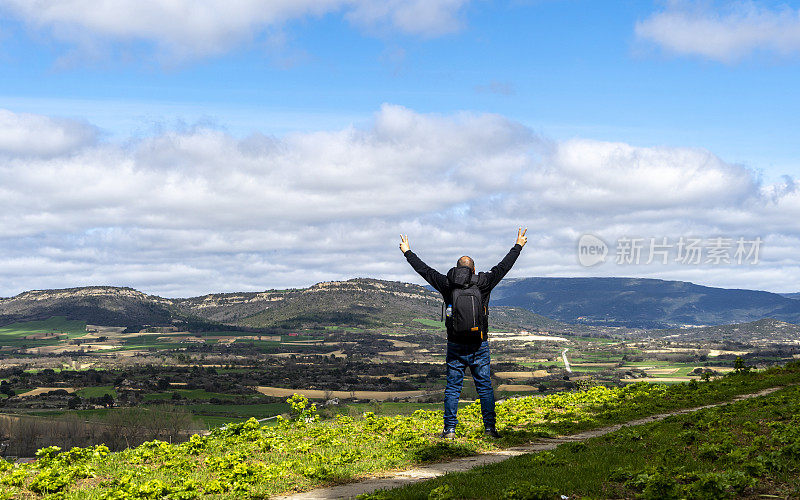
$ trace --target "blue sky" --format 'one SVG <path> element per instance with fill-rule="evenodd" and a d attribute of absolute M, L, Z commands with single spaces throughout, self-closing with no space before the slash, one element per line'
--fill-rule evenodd
<path fill-rule="evenodd" d="M 698 146 L 708 148 L 729 161 L 744 163 L 772 178 L 791 172 L 800 149 L 795 133 L 800 104 L 792 89 L 799 78 L 796 58 L 750 56 L 733 65 L 692 57 L 675 57 L 634 36 L 634 25 L 657 11 L 660 3 L 634 1 L 609 3 L 588 1 L 486 2 L 466 4 L 457 14 L 462 24 L 460 31 L 427 38 L 396 32 L 375 34 L 354 28 L 337 13 L 295 20 L 280 27 L 286 41 L 274 48 L 266 40 L 242 44 L 223 54 L 164 61 L 148 40 L 111 44 L 110 54 L 69 56 L 76 44 L 48 37 L 46 29 L 31 29 L 24 20 L 7 17 L 2 25 L 3 70 L 0 82 L 2 97 L 12 111 L 54 114 L 89 120 L 118 139 L 146 131 L 155 124 L 207 122 L 237 135 L 319 129 L 366 121 L 382 103 L 402 104 L 421 112 L 452 112 L 462 110 L 499 113 L 560 139 L 577 136 L 647 145 Z"/>
<path fill-rule="evenodd" d="M 637 275 L 692 280 L 714 285 L 788 290 L 800 271 L 790 252 L 797 236 L 794 223 L 757 224 L 759 217 L 794 213 L 793 180 L 798 172 L 800 37 L 797 2 L 584 1 L 342 0 L 261 3 L 241 0 L 198 15 L 192 3 L 179 1 L 162 13 L 156 1 L 109 0 L 105 10 L 86 0 L 42 1 L 37 9 L 20 0 L 0 0 L 0 108 L 10 113 L 5 123 L 7 139 L 5 148 L 6 190 L 49 186 L 46 175 L 66 175 L 65 163 L 80 172 L 94 164 L 94 176 L 116 178 L 118 166 L 130 163 L 128 181 L 148 192 L 144 172 L 186 176 L 178 186 L 196 183 L 235 219 L 249 221 L 233 235 L 226 221 L 204 224 L 189 218 L 174 228 L 136 203 L 14 206 L 7 197 L 9 219 L 0 225 L 0 245 L 9 257 L 0 269 L 0 295 L 31 288 L 100 283 L 130 285 L 156 293 L 175 294 L 302 285 L 366 274 L 394 279 L 416 279 L 405 269 L 387 265 L 386 234 L 417 227 L 434 263 L 444 267 L 451 259 L 438 242 L 456 237 L 447 228 L 456 213 L 471 221 L 488 194 L 497 202 L 485 218 L 487 242 L 530 222 L 538 240 L 548 244 L 540 257 L 522 265 L 519 275 Z M 342 164 L 376 163 L 364 172 L 337 171 L 339 176 L 370 175 L 413 191 L 406 199 L 416 207 L 364 205 L 364 212 L 329 210 L 295 220 L 294 213 L 264 212 L 296 225 L 252 223 L 253 209 L 236 203 L 246 186 L 265 181 L 273 155 L 260 158 L 265 171 L 252 175 L 253 165 L 229 167 L 237 174 L 254 176 L 227 191 L 203 169 L 226 169 L 224 152 L 209 155 L 208 144 L 240 150 L 255 142 L 263 149 L 265 141 L 305 162 L 287 192 L 307 201 L 323 194 L 314 186 L 315 172 L 331 168 L 323 151 L 356 151 L 367 141 L 376 151 L 343 154 Z M 612 241 L 624 234 L 677 238 L 685 234 L 755 236 L 766 238 L 764 267 L 734 273 L 712 268 L 580 268 L 570 254 L 578 235 L 589 231 Z M 596 188 L 589 179 L 575 186 L 575 176 L 588 174 L 570 166 L 577 153 L 582 168 L 603 170 L 609 177 L 595 181 L 606 191 L 598 210 L 585 209 L 578 217 L 558 203 L 527 202 L 519 179 L 538 178 L 528 192 L 541 188 L 544 176 L 565 191 L 558 199 L 579 199 Z M 310 238 L 329 237 L 332 228 L 370 230 L 352 248 L 333 237 L 339 258 L 365 265 L 325 266 L 325 253 L 292 246 L 304 230 Z M 422 180 L 441 187 L 441 198 L 457 187 L 459 165 L 519 160 L 517 171 L 480 169 L 468 196 L 440 203 L 435 193 L 420 195 Z M 664 164 L 672 170 L 648 189 L 669 201 L 638 202 L 622 208 L 611 198 L 628 195 L 631 187 L 619 184 L 631 168 L 647 179 L 664 175 Z M 398 166 L 380 165 L 387 144 L 402 145 L 396 154 L 418 148 L 442 159 L 432 167 L 419 157 L 398 159 Z M 484 145 L 463 158 L 429 149 L 439 130 L 453 143 Z M 373 195 L 357 183 L 344 183 L 320 203 Z M 731 182 L 685 198 L 686 179 Z M 181 244 L 181 234 L 192 241 L 219 239 L 230 243 L 200 253 Z M 129 238 L 141 242 L 143 232 L 161 241 L 158 253 L 150 247 L 130 251 Z M 607 144 L 622 144 L 633 152 L 598 160 Z M 479 253 L 492 260 L 508 245 L 478 243 Z M 232 257 L 240 270 L 220 273 L 216 261 Z M 43 128 L 54 142 L 37 151 L 37 134 Z M 255 275 L 240 268 L 255 262 L 265 267 Z M 38 180 L 23 177 L 22 170 L 41 174 Z M 632 163 L 608 169 L 607 161 Z M 717 199 L 717 187 L 730 196 Z M 164 199 L 163 211 L 176 209 Z"/>

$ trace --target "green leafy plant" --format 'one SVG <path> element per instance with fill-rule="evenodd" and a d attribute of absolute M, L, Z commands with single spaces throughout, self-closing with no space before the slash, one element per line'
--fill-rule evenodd
<path fill-rule="evenodd" d="M 411 415 L 386 416 L 368 412 L 359 417 L 341 416 L 321 422 L 315 404 L 296 394 L 288 400 L 293 416 L 266 427 L 253 419 L 216 428 L 207 436 L 192 435 L 186 442 L 173 444 L 158 439 L 114 454 L 102 445 L 64 451 L 56 447 L 41 448 L 34 463 L 15 465 L 0 460 L 0 495 L 24 498 L 55 496 L 119 499 L 128 498 L 265 497 L 289 490 L 301 490 L 383 471 L 497 449 L 498 443 L 484 438 L 480 405 L 478 401 L 459 410 L 458 439 L 445 443 L 438 439 L 442 418 L 442 411 L 417 410 Z M 665 460 L 664 471 L 634 470 L 619 474 L 619 487 L 628 487 L 638 495 L 671 495 L 661 476 L 680 475 L 680 494 L 690 495 L 734 493 L 750 487 L 751 479 L 790 470 L 800 454 L 799 409 L 792 397 L 775 395 L 770 406 L 760 407 L 765 423 L 734 432 L 726 430 L 736 415 L 720 409 L 667 422 L 676 426 L 669 445 L 689 447 L 694 455 L 742 474 L 711 470 L 693 475 L 680 469 L 666 451 L 655 450 L 647 456 Z M 729 398 L 733 395 L 800 380 L 800 363 L 762 372 L 737 373 L 706 383 L 665 385 L 637 383 L 618 388 L 595 387 L 538 397 L 511 398 L 497 405 L 497 427 L 504 436 L 502 445 L 523 443 L 540 436 L 566 434 L 683 407 L 696 406 Z M 532 466 L 556 471 L 592 450 L 584 444 L 572 443 L 561 451 L 537 454 Z M 608 446 L 618 446 L 634 450 L 651 440 L 649 428 L 625 429 L 603 441 Z M 534 495 L 540 489 L 515 490 L 517 495 Z"/>

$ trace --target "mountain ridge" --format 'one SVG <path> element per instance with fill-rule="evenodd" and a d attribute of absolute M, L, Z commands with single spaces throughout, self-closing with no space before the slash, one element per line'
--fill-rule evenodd
<path fill-rule="evenodd" d="M 333 325 L 371 327 L 412 324 L 415 318 L 439 320 L 441 299 L 437 292 L 416 284 L 367 278 L 355 278 L 349 280 L 321 282 L 306 288 L 270 289 L 262 291 L 214 293 L 185 298 L 167 298 L 145 293 L 129 287 L 95 286 L 26 291 L 10 298 L 0 298 L 0 325 L 55 316 L 84 320 L 92 324 L 129 327 L 186 323 L 196 328 L 233 327 L 264 329 L 316 328 Z M 581 325 L 603 327 L 651 329 L 667 329 L 710 326 L 735 323 L 748 323 L 768 318 L 790 323 L 800 323 L 800 300 L 765 291 L 709 287 L 688 282 L 641 278 L 532 278 L 506 278 L 493 290 L 490 317 L 496 327 L 561 330 Z"/>
<path fill-rule="evenodd" d="M 792 323 L 800 323 L 800 301 L 766 291 L 712 287 L 686 282 L 644 278 L 618 278 L 614 277 L 582 278 L 506 278 L 492 292 L 493 304 L 521 307 L 558 320 L 598 326 L 616 326 L 634 328 L 667 328 L 753 322 L 768 317 Z"/>

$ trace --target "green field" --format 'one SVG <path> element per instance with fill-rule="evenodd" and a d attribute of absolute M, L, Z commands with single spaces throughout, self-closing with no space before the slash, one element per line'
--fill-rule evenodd
<path fill-rule="evenodd" d="M 281 335 L 281 342 L 285 343 L 289 342 L 308 341 L 324 341 L 325 338 L 322 336 L 317 336 L 300 334 L 295 336 L 285 335 Z"/>
<path fill-rule="evenodd" d="M 108 413 L 116 410 L 117 409 L 99 408 L 98 409 L 80 410 L 40 410 L 25 412 L 26 415 L 49 417 L 56 417 L 68 415 L 75 415 L 88 418 L 97 417 L 105 417 Z"/>
<path fill-rule="evenodd" d="M 622 356 L 608 353 L 586 353 L 576 354 L 568 351 L 568 359 L 573 363 L 617 363 L 622 362 Z"/>
<path fill-rule="evenodd" d="M 595 373 L 607 370 L 615 371 L 621 369 L 614 366 L 609 367 L 595 366 L 576 366 L 572 365 L 571 368 L 574 373 Z"/>
<path fill-rule="evenodd" d="M 416 318 L 412 320 L 427 327 L 437 329 L 444 330 L 445 326 L 443 322 L 424 318 Z"/>
<path fill-rule="evenodd" d="M 229 331 L 206 331 L 195 334 L 200 335 L 204 337 L 209 336 L 247 336 L 258 335 L 257 333 L 242 331 L 234 330 Z"/>
<path fill-rule="evenodd" d="M 252 417 L 260 419 L 290 412 L 290 405 L 283 403 L 268 403 L 245 405 L 228 404 L 218 405 L 207 403 L 181 405 L 177 408 L 192 413 L 196 419 L 203 423 L 208 429 L 221 426 L 231 422 L 242 422 Z M 120 410 L 117 408 L 103 408 L 87 410 L 43 410 L 26 412 L 27 415 L 50 417 L 60 417 L 72 415 L 93 419 L 104 419 L 111 413 Z"/>
<path fill-rule="evenodd" d="M 639 369 L 647 367 L 652 367 L 656 369 L 676 369 L 675 373 L 661 374 L 650 374 L 648 378 L 653 379 L 673 377 L 686 377 L 694 368 L 703 364 L 698 362 L 689 363 L 681 362 L 656 360 L 629 362 L 623 360 L 621 355 L 611 353 L 570 351 L 567 355 L 573 372 L 578 375 L 583 374 L 594 374 L 608 370 L 611 370 L 618 373 L 633 369 Z M 534 369 L 540 367 L 564 367 L 564 363 L 560 358 L 556 361 L 536 362 L 521 362 L 520 365 Z M 622 366 L 576 366 L 585 363 L 622 363 Z"/>
<path fill-rule="evenodd" d="M 669 368 L 673 363 L 668 361 L 652 360 L 647 361 L 633 362 L 625 362 L 625 366 L 634 367 L 646 367 L 651 366 L 661 368 Z"/>
<path fill-rule="evenodd" d="M 34 334 L 41 333 L 55 333 L 58 335 L 66 335 L 69 339 L 87 334 L 85 333 L 86 323 L 81 321 L 68 320 L 63 317 L 52 317 L 46 320 L 14 323 L 6 326 L 0 327 L 0 345 L 14 347 L 38 347 L 59 344 L 58 337 L 39 339 L 24 339 L 23 337 Z"/>
<path fill-rule="evenodd" d="M 86 322 L 67 320 L 62 317 L 52 317 L 47 320 L 15 323 L 7 326 L 0 327 L 0 345 L 12 347 L 39 347 L 63 344 L 63 338 L 26 339 L 22 338 L 32 334 L 43 333 L 54 333 L 65 336 L 69 339 L 86 335 Z M 178 349 L 186 346 L 186 342 L 181 342 L 172 338 L 185 337 L 186 333 L 177 334 L 170 332 L 163 333 L 144 333 L 127 337 L 121 340 L 121 346 L 103 352 L 109 352 L 122 351 L 136 349 Z M 199 337 L 220 336 L 252 336 L 253 332 L 237 331 L 210 331 L 195 335 Z M 236 341 L 253 342 L 262 350 L 280 345 L 280 342 L 262 341 L 254 341 L 239 339 Z M 284 341 L 312 340 L 319 339 L 319 337 L 305 335 L 296 337 L 284 337 Z M 217 339 L 203 339 L 208 343 L 216 343 Z M 306 347 L 298 344 L 298 348 L 302 349 Z"/>
<path fill-rule="evenodd" d="M 281 414 L 289 413 L 291 407 L 283 401 L 278 403 L 238 404 L 200 404 L 184 405 L 180 407 L 198 415 L 233 416 L 242 419 L 253 417 L 257 419 L 261 419 Z"/>
<path fill-rule="evenodd" d="M 213 398 L 224 400 L 234 399 L 238 396 L 229 394 L 209 392 L 201 389 L 170 389 L 169 391 L 156 393 L 150 393 L 143 396 L 143 401 L 166 400 L 171 399 L 174 393 L 176 393 L 185 399 L 192 399 L 209 400 Z M 259 396 L 254 396 L 252 397 L 256 398 Z"/>
<path fill-rule="evenodd" d="M 218 404 L 204 403 L 180 405 L 180 409 L 188 411 L 209 428 L 217 427 L 232 422 L 240 422 L 252 417 L 260 419 L 289 413 L 291 409 L 290 405 L 284 402 L 274 403 L 240 404 Z M 441 409 L 443 403 L 424 403 L 386 402 L 377 404 L 367 403 L 359 403 L 329 407 L 333 413 L 360 415 L 368 411 L 372 411 L 379 415 L 409 415 L 418 409 L 435 410 Z M 35 411 L 25 413 L 30 415 L 55 417 L 72 414 L 87 417 L 103 417 L 118 409 L 73 410 Z M 184 390 L 184 394 L 189 393 L 196 397 L 192 399 L 210 399 L 216 393 L 208 393 L 204 391 L 192 391 Z M 93 397 L 102 396 L 107 388 L 97 387 L 87 395 L 78 393 L 83 397 Z M 171 393 L 164 393 L 165 397 L 144 399 L 151 402 L 162 401 L 171 397 Z M 465 407 L 470 403 L 460 403 L 459 407 Z"/>
<path fill-rule="evenodd" d="M 56 316 L 45 320 L 16 323 L 0 327 L 0 338 L 28 335 L 34 333 L 41 333 L 54 332 L 66 334 L 71 338 L 86 334 L 86 325 L 85 321 L 69 320 L 63 317 Z"/>
<path fill-rule="evenodd" d="M 568 337 L 572 340 L 582 342 L 586 342 L 607 343 L 609 344 L 614 343 L 618 343 L 621 341 L 617 339 L 600 338 L 596 337 Z"/>

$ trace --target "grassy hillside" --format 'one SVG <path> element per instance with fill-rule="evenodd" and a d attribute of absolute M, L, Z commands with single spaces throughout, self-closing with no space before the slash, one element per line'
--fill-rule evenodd
<path fill-rule="evenodd" d="M 320 283 L 309 288 L 294 292 L 261 312 L 238 321 L 239 325 L 254 327 L 278 327 L 293 328 L 335 325 L 344 325 L 362 327 L 391 326 L 401 324 L 410 324 L 416 318 L 436 319 L 441 301 L 438 295 L 419 286 L 411 284 L 367 279 L 355 279 L 343 282 Z"/>
<path fill-rule="evenodd" d="M 14 323 L 0 327 L 0 345 L 17 347 L 25 345 L 29 347 L 56 344 L 61 338 L 71 338 L 85 334 L 86 323 L 79 320 L 69 320 L 63 317 L 52 317 L 45 320 Z"/>
<path fill-rule="evenodd" d="M 800 451 L 800 427 L 796 424 L 800 413 L 800 387 L 792 386 L 770 395 L 669 418 L 663 421 L 620 430 L 582 443 L 568 443 L 553 450 L 510 459 L 504 462 L 446 476 L 400 489 L 381 492 L 368 496 L 369 500 L 444 498 L 508 499 L 513 498 L 560 499 L 562 494 L 571 497 L 669 499 L 800 498 L 800 474 L 797 468 Z"/>
<path fill-rule="evenodd" d="M 596 387 L 583 391 L 562 393 L 540 398 L 525 397 L 498 403 L 498 428 L 505 436 L 498 443 L 483 439 L 479 403 L 460 410 L 459 438 L 452 442 L 444 442 L 433 437 L 441 427 L 441 411 L 418 410 L 409 416 L 378 416 L 368 412 L 358 419 L 339 415 L 334 420 L 320 421 L 314 406 L 298 395 L 291 400 L 295 416 L 293 420 L 279 420 L 275 426 L 260 426 L 254 419 L 216 429 L 208 436 L 192 436 L 186 443 L 174 444 L 155 441 L 118 453 L 110 453 L 103 445 L 66 451 L 50 448 L 39 450 L 37 462 L 18 466 L 0 462 L 0 495 L 36 498 L 57 493 L 59 498 L 192 498 L 207 496 L 218 498 L 260 498 L 283 491 L 308 489 L 325 483 L 346 481 L 367 474 L 465 455 L 529 441 L 535 437 L 567 433 L 631 419 L 667 410 L 723 400 L 737 394 L 800 381 L 800 362 L 754 374 L 735 374 L 715 381 L 671 386 L 636 384 L 616 389 Z"/>

